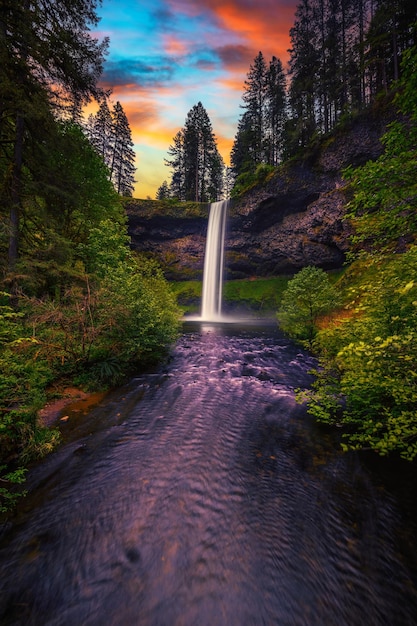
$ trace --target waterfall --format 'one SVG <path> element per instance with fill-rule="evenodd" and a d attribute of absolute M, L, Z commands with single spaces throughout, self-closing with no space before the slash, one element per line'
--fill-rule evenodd
<path fill-rule="evenodd" d="M 201 312 L 201 319 L 207 321 L 212 321 L 221 320 L 223 271 L 224 259 L 224 241 L 225 235 L 226 217 L 229 204 L 229 200 L 214 202 L 210 205 L 204 265 L 202 297 Z"/>

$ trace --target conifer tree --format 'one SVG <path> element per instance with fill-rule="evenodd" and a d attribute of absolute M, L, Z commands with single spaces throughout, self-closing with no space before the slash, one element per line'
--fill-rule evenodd
<path fill-rule="evenodd" d="M 134 165 L 135 156 L 129 123 L 126 115 L 120 102 L 118 100 L 113 108 L 112 114 L 111 141 L 111 152 L 110 175 L 116 190 L 120 195 L 131 196 L 134 186 L 134 173 L 136 169 Z"/>
<path fill-rule="evenodd" d="M 302 0 L 297 8 L 295 24 L 290 31 L 292 47 L 290 51 L 290 71 L 291 83 L 289 93 L 289 101 L 291 110 L 292 126 L 292 136 L 286 142 L 291 145 L 291 152 L 295 152 L 300 147 L 305 147 L 316 129 L 315 105 L 317 90 L 317 78 L 319 63 L 320 50 L 317 45 L 317 39 L 316 24 L 313 18 L 312 0 Z"/>
<path fill-rule="evenodd" d="M 254 147 L 255 143 L 254 132 L 251 123 L 251 119 L 249 114 L 246 110 L 240 118 L 238 122 L 238 127 L 231 153 L 231 164 L 235 176 L 245 172 L 250 172 L 255 170 L 256 166 L 255 150 Z"/>
<path fill-rule="evenodd" d="M 172 168 L 172 178 L 171 189 L 172 195 L 182 200 L 192 200 L 204 202 L 217 200 L 222 197 L 224 163 L 218 150 L 216 140 L 209 117 L 201 101 L 188 112 L 184 127 L 174 138 L 174 143 L 169 149 L 169 154 L 172 158 L 164 162 Z"/>
<path fill-rule="evenodd" d="M 172 158 L 164 160 L 166 165 L 172 168 L 172 175 L 170 187 L 170 195 L 180 200 L 185 200 L 184 185 L 184 132 L 182 128 L 176 134 L 173 139 L 173 143 L 168 150 L 168 155 Z"/>
<path fill-rule="evenodd" d="M 262 52 L 259 52 L 249 70 L 244 86 L 245 91 L 242 97 L 244 103 L 243 106 L 245 109 L 252 133 L 252 149 L 254 162 L 259 163 L 266 162 L 265 151 L 265 109 L 267 94 L 267 66 Z"/>
<path fill-rule="evenodd" d="M 113 183 L 117 192 L 122 195 L 130 196 L 134 188 L 135 156 L 129 123 L 120 101 L 117 101 L 110 111 L 107 93 L 100 101 L 100 105 L 96 115 L 90 115 L 84 127 L 89 140 L 108 168 L 109 172 L 109 178 Z"/>
<path fill-rule="evenodd" d="M 40 119 L 45 120 L 49 114 L 48 109 L 53 109 L 55 113 L 72 118 L 82 105 L 93 95 L 98 93 L 97 82 L 100 75 L 107 45 L 107 38 L 101 43 L 89 33 L 90 25 L 96 26 L 98 19 L 96 12 L 99 0 L 38 0 L 34 2 L 5 0 L 1 5 L 0 20 L 0 74 L 2 86 L 0 128 L 2 145 L 7 146 L 1 161 L 3 207 L 8 209 L 10 217 L 9 236 L 9 268 L 14 269 L 18 254 L 18 244 L 20 220 L 24 210 L 22 199 L 26 181 L 30 179 L 30 163 L 26 149 L 40 125 Z"/>
<path fill-rule="evenodd" d="M 281 61 L 273 55 L 266 77 L 265 138 L 265 150 L 267 163 L 275 166 L 280 162 L 283 150 L 283 135 L 287 116 L 286 93 L 286 80 Z"/>
<path fill-rule="evenodd" d="M 101 156 L 106 164 L 109 164 L 111 152 L 112 130 L 113 122 L 109 106 L 107 97 L 103 97 L 100 102 L 98 111 L 95 116 L 90 116 L 90 123 L 87 129 L 87 134 L 92 145 Z"/>
<path fill-rule="evenodd" d="M 260 51 L 250 67 L 245 83 L 242 106 L 245 110 L 239 119 L 237 131 L 231 154 L 231 163 L 235 176 L 244 173 L 253 173 L 260 164 L 276 165 L 280 162 L 283 152 L 285 123 L 287 115 L 286 90 L 286 80 L 281 61 L 276 56 L 272 57 L 268 68 L 263 55 Z"/>
<path fill-rule="evenodd" d="M 162 200 L 166 199 L 170 197 L 170 192 L 168 184 L 166 180 L 165 180 L 158 189 L 156 195 L 156 199 L 158 200 Z"/>

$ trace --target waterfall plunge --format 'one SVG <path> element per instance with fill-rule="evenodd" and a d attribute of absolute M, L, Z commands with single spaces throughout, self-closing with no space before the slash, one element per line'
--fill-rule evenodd
<path fill-rule="evenodd" d="M 216 202 L 211 204 L 208 225 L 204 265 L 202 298 L 201 311 L 201 320 L 206 321 L 223 321 L 221 310 L 222 304 L 222 291 L 224 256 L 224 245 L 226 221 L 227 212 L 229 204 L 229 200 Z"/>

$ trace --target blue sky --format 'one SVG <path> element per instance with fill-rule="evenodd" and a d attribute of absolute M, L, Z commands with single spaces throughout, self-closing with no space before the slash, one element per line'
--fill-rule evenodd
<path fill-rule="evenodd" d="M 120 101 L 129 119 L 137 160 L 137 182 L 134 195 L 140 198 L 153 197 L 164 180 L 170 181 L 170 170 L 163 163 L 176 132 L 184 126 L 188 111 L 200 101 L 208 112 L 220 151 L 227 165 L 237 127 L 244 81 L 250 66 L 258 52 L 262 51 L 267 62 L 275 54 L 285 65 L 288 59 L 289 30 L 293 24 L 297 0 L 204 0 L 200 2 L 189 0 L 104 0 L 97 14 L 102 18 L 97 29 L 98 37 L 109 36 L 110 45 L 102 79 L 103 86 L 112 90 L 111 101 Z"/>

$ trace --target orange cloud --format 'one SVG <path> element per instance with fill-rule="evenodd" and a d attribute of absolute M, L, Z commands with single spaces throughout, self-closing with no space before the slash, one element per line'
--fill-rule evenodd
<path fill-rule="evenodd" d="M 193 0 L 168 0 L 173 12 L 181 12 L 186 15 L 193 17 L 204 14 L 230 35 L 232 41 L 238 41 L 253 50 L 253 59 L 258 52 L 262 51 L 266 59 L 274 55 L 280 58 L 284 66 L 288 60 L 288 49 L 290 44 L 289 31 L 293 24 L 297 0 L 263 0 L 256 2 L 249 0 L 202 0 L 196 4 Z"/>
<path fill-rule="evenodd" d="M 165 53 L 171 56 L 180 56 L 186 54 L 188 51 L 188 47 L 184 41 L 170 34 L 161 34 L 163 49 Z"/>
<path fill-rule="evenodd" d="M 265 57 L 278 56 L 284 64 L 288 61 L 289 35 L 289 30 L 294 20 L 294 7 L 275 5 L 274 11 L 271 7 L 264 7 L 255 3 L 249 5 L 243 13 L 238 4 L 230 2 L 226 4 L 222 2 L 213 8 L 219 20 L 226 29 L 244 37 L 247 43 L 257 52 L 262 51 Z"/>

